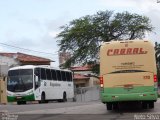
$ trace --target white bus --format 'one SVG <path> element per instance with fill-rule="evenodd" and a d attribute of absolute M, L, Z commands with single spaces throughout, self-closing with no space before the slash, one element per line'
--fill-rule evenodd
<path fill-rule="evenodd" d="M 39 103 L 46 103 L 51 100 L 55 100 L 63 102 L 67 101 L 68 98 L 74 98 L 74 88 L 73 81 L 72 72 L 68 70 L 64 70 L 53 68 L 49 66 L 39 66 L 28 65 L 24 66 L 20 66 L 9 69 L 8 73 L 7 88 L 7 96 L 8 102 L 17 102 L 17 104 L 26 104 L 27 101 L 39 101 Z"/>

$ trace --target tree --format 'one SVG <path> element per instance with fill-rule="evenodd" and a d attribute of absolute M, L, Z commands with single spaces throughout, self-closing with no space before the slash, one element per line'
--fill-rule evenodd
<path fill-rule="evenodd" d="M 58 34 L 57 38 L 58 38 L 57 42 L 60 47 L 59 51 L 66 51 L 71 53 L 72 57 L 66 62 L 65 66 L 68 67 L 72 64 L 75 64 L 80 63 L 85 64 L 89 61 L 98 61 L 99 59 L 99 52 L 100 46 L 102 42 L 108 42 L 112 40 L 126 40 L 137 39 L 137 38 L 141 39 L 145 37 L 145 33 L 148 32 L 152 32 L 153 28 L 148 17 L 130 13 L 129 12 L 115 13 L 115 15 L 113 11 L 100 11 L 93 15 L 87 15 L 78 19 L 76 19 L 72 21 L 68 24 L 61 27 L 62 31 Z"/>

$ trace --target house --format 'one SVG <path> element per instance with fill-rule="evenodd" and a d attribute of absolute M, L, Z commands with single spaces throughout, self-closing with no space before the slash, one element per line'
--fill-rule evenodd
<path fill-rule="evenodd" d="M 52 60 L 40 57 L 35 56 L 22 53 L 18 53 L 20 52 L 16 53 L 0 53 L 0 56 L 7 57 L 15 60 L 18 64 L 19 65 L 50 65 L 51 62 L 54 62 Z"/>
<path fill-rule="evenodd" d="M 53 62 L 52 60 L 41 57 L 30 55 L 22 53 L 18 53 L 20 52 L 16 53 L 0 53 L 0 73 L 4 75 L 6 75 L 6 71 L 7 72 L 9 68 L 16 66 L 25 65 L 50 65 L 52 61 L 53 63 L 54 61 Z"/>
<path fill-rule="evenodd" d="M 87 65 L 86 66 L 76 67 L 71 67 L 70 70 L 73 71 L 73 76 L 74 84 L 76 88 L 81 87 L 91 87 L 99 85 L 99 80 L 97 76 L 96 76 L 92 73 L 92 69 L 91 66 Z"/>

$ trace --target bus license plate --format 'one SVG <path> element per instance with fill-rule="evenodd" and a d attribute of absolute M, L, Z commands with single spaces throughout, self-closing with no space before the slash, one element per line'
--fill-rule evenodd
<path fill-rule="evenodd" d="M 23 98 L 20 96 L 15 97 L 18 99 L 19 99 Z"/>

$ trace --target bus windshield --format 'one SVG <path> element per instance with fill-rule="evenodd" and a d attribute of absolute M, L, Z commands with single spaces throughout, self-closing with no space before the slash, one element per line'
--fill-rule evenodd
<path fill-rule="evenodd" d="M 25 91 L 33 88 L 33 70 L 31 69 L 20 69 L 18 70 L 10 70 L 8 73 L 7 88 L 8 91 L 15 92 L 23 92 Z"/>

